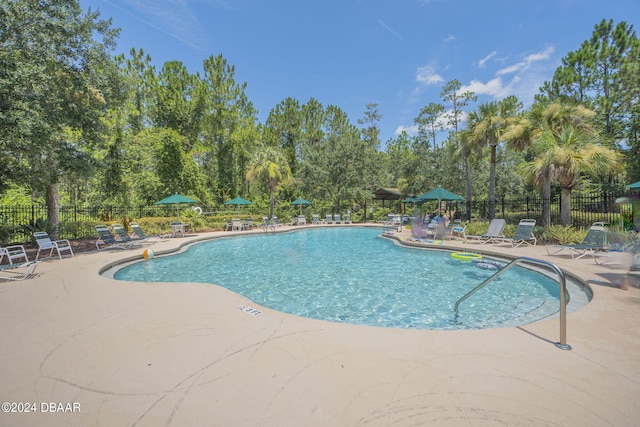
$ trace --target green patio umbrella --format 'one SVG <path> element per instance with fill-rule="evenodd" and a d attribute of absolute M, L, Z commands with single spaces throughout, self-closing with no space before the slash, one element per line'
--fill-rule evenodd
<path fill-rule="evenodd" d="M 300 215 L 302 215 L 302 206 L 305 205 L 310 205 L 313 203 L 309 201 L 302 198 L 299 198 L 292 202 L 291 201 L 291 205 L 299 205 L 300 209 Z"/>
<path fill-rule="evenodd" d="M 631 189 L 640 190 L 640 181 L 636 182 L 625 187 L 628 189 Z"/>
<path fill-rule="evenodd" d="M 438 214 L 440 217 L 441 211 L 441 201 L 460 201 L 464 200 L 464 198 L 443 188 L 439 185 L 438 187 L 416 198 L 421 202 L 436 200 L 438 201 Z"/>
<path fill-rule="evenodd" d="M 159 201 L 155 203 L 156 205 L 167 204 L 175 204 L 177 211 L 178 222 L 180 222 L 180 216 L 179 205 L 185 203 L 183 204 L 194 203 L 198 201 L 188 197 L 187 197 L 177 193 L 173 194 L 173 195 Z"/>
<path fill-rule="evenodd" d="M 237 205 L 238 213 L 239 215 L 239 210 L 241 205 L 250 205 L 253 203 L 241 197 L 237 197 L 224 203 L 226 205 Z"/>

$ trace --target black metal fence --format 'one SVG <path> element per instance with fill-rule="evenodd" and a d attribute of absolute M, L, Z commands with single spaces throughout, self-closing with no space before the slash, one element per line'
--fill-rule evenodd
<path fill-rule="evenodd" d="M 635 197 L 628 194 L 604 193 L 593 193 L 591 194 L 572 194 L 571 199 L 571 217 L 572 225 L 577 228 L 585 228 L 598 221 L 614 224 L 621 222 L 621 215 L 631 220 L 632 208 L 631 203 L 615 203 L 622 197 Z M 519 198 L 503 198 L 496 201 L 496 216 L 504 218 L 509 222 L 516 223 L 523 219 L 534 219 L 540 224 L 542 217 L 543 198 L 537 196 Z M 473 200 L 472 205 L 472 212 L 475 217 L 481 219 L 486 219 L 489 211 L 489 200 Z M 560 224 L 560 214 L 561 194 L 552 195 L 550 202 L 551 224 Z"/>
<path fill-rule="evenodd" d="M 168 217 L 175 215 L 175 205 L 153 205 L 151 206 L 119 207 L 115 206 L 91 207 L 61 206 L 59 210 L 59 237 L 72 239 L 95 236 L 94 224 L 118 222 L 125 218 Z M 638 195 L 608 193 L 574 194 L 571 199 L 572 225 L 579 228 L 587 227 L 598 220 L 614 224 L 621 222 L 623 216 L 631 220 L 632 214 L 632 204 L 615 203 L 617 198 L 626 197 L 638 199 Z M 46 206 L 33 204 L 28 206 L 16 206 L 0 205 L 0 232 L 5 229 L 5 235 L 0 235 L 0 240 L 5 240 L 9 232 L 14 239 L 26 241 L 30 239 L 29 226 L 35 226 L 38 219 L 43 220 L 48 217 Z M 525 218 L 534 219 L 540 223 L 541 219 L 543 199 L 537 196 L 518 198 L 503 198 L 496 201 L 496 216 L 506 219 L 508 223 L 516 223 Z M 489 210 L 489 200 L 473 200 L 472 205 L 472 216 L 479 220 L 486 220 Z M 551 200 L 551 214 L 552 224 L 560 224 L 560 194 L 553 196 Z M 214 214 L 208 208 L 202 207 L 205 213 Z M 251 214 L 250 209 L 243 212 Z M 464 207 L 464 202 L 457 207 Z"/>

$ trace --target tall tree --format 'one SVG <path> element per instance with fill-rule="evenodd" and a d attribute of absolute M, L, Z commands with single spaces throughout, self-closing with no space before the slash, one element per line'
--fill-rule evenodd
<path fill-rule="evenodd" d="M 604 140 L 614 148 L 627 147 L 634 151 L 640 151 L 640 140 L 634 124 L 639 120 L 637 107 L 640 96 L 640 81 L 637 76 L 640 71 L 640 42 L 632 25 L 623 21 L 616 24 L 611 20 L 603 20 L 595 26 L 590 38 L 582 43 L 579 49 L 568 54 L 562 60 L 562 64 L 555 72 L 552 80 L 545 83 L 541 89 L 542 95 L 552 101 L 563 101 L 567 100 L 582 103 L 596 112 L 595 121 L 603 130 Z M 632 154 L 629 158 L 628 170 L 630 174 L 640 169 L 640 164 Z"/>
<path fill-rule="evenodd" d="M 267 139 L 266 143 L 281 148 L 286 156 L 292 172 L 294 175 L 298 168 L 299 156 L 300 148 L 302 116 L 301 108 L 298 101 L 292 98 L 288 97 L 271 110 L 265 124 L 265 130 L 267 135 Z"/>
<path fill-rule="evenodd" d="M 489 201 L 489 209 L 488 216 L 490 220 L 495 219 L 496 207 L 496 177 L 497 149 L 498 145 L 502 140 L 502 136 L 511 124 L 515 122 L 515 118 L 523 106 L 515 96 L 509 96 L 498 102 L 491 102 L 480 104 L 477 110 L 473 111 L 469 114 L 469 129 L 472 131 L 471 138 L 472 143 L 489 147 L 490 151 Z"/>
<path fill-rule="evenodd" d="M 554 140 L 556 135 L 561 135 L 564 129 L 571 127 L 586 135 L 592 135 L 596 133 L 592 120 L 595 113 L 583 106 L 571 103 L 565 103 L 555 102 L 551 104 L 537 101 L 529 110 L 510 125 L 503 135 L 504 139 L 518 149 L 525 149 L 536 145 L 544 147 L 546 146 L 538 144 L 541 139 Z M 529 173 L 528 175 L 535 178 L 535 182 L 542 191 L 542 217 L 541 226 L 551 225 L 551 188 L 554 178 L 554 162 L 548 161 L 549 157 L 539 155 L 540 153 L 535 152 L 537 165 L 535 174 Z"/>
<path fill-rule="evenodd" d="M 205 106 L 204 129 L 198 155 L 208 180 L 207 184 L 209 188 L 217 189 L 217 197 L 219 201 L 238 195 L 244 183 L 246 162 L 251 154 L 246 153 L 242 144 L 253 148 L 257 142 L 245 139 L 250 135 L 257 140 L 257 133 L 255 127 L 255 110 L 245 93 L 247 83 L 238 83 L 235 79 L 235 68 L 221 55 L 211 56 L 203 62 L 204 74 L 205 96 L 206 102 Z M 243 127 L 250 127 L 252 132 L 244 132 Z"/>
<path fill-rule="evenodd" d="M 444 105 L 432 102 L 421 109 L 419 116 L 414 119 L 415 124 L 418 126 L 418 137 L 427 141 L 431 141 L 433 145 L 433 150 L 435 153 L 437 146 L 437 134 L 445 129 L 445 109 Z"/>
<path fill-rule="evenodd" d="M 464 117 L 464 108 L 468 106 L 469 102 L 474 102 L 477 98 L 472 91 L 460 92 L 462 85 L 456 78 L 446 83 L 440 94 L 441 98 L 445 101 L 445 108 L 448 108 L 447 114 L 448 116 L 448 124 L 453 130 L 452 132 L 454 140 L 458 140 L 459 131 L 459 127 Z M 461 151 L 464 160 L 465 172 L 465 187 L 466 203 L 467 213 L 466 211 L 467 220 L 471 220 L 472 192 L 471 163 L 470 157 L 472 153 L 468 145 L 458 141 L 462 150 Z"/>
<path fill-rule="evenodd" d="M 588 133 L 569 124 L 554 131 L 550 129 L 545 130 L 536 138 L 532 151 L 536 154 L 533 160 L 524 165 L 523 170 L 528 176 L 545 180 L 552 180 L 558 184 L 562 191 L 560 220 L 561 224 L 567 226 L 571 224 L 571 194 L 572 190 L 580 187 L 583 173 L 593 176 L 602 176 L 620 169 L 622 164 L 620 155 L 614 151 L 600 144 L 598 135 L 592 132 Z"/>
<path fill-rule="evenodd" d="M 90 160 L 91 148 L 100 140 L 100 119 L 106 108 L 110 93 L 109 78 L 115 78 L 115 68 L 110 56 L 118 31 L 110 28 L 111 21 L 101 20 L 98 13 L 91 10 L 84 12 L 77 0 L 59 1 L 15 0 L 0 2 L 0 117 L 0 187 L 8 181 L 25 178 L 37 188 L 46 188 L 49 219 L 55 226 L 58 221 L 58 186 L 60 178 Z"/>
<path fill-rule="evenodd" d="M 250 181 L 261 180 L 266 183 L 269 191 L 270 208 L 269 213 L 270 217 L 274 217 L 275 196 L 278 185 L 285 184 L 292 179 L 291 171 L 287 162 L 286 157 L 281 150 L 275 147 L 266 147 L 256 152 L 249 165 L 246 178 Z"/>

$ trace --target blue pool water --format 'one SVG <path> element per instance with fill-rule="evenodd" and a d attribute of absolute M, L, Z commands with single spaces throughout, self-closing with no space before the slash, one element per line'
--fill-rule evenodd
<path fill-rule="evenodd" d="M 559 309 L 559 286 L 555 281 L 541 274 L 522 268 L 513 268 L 461 304 L 458 318 L 454 318 L 454 305 L 458 299 L 494 272 L 476 267 L 475 263 L 452 258 L 448 252 L 420 250 L 398 246 L 389 240 L 378 237 L 381 229 L 354 227 L 312 228 L 288 233 L 265 233 L 211 240 L 193 245 L 183 253 L 140 262 L 124 267 L 113 275 L 118 280 L 153 282 L 200 282 L 220 285 L 245 296 L 256 303 L 280 311 L 309 318 L 385 327 L 428 329 L 474 329 L 521 325 L 556 313 Z"/>

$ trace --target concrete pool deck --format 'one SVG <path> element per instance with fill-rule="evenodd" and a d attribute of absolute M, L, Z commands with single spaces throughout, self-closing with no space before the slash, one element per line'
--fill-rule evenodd
<path fill-rule="evenodd" d="M 569 256 L 548 256 L 544 246 L 514 248 L 447 241 L 440 247 L 458 250 L 484 250 L 551 261 L 589 283 L 595 297 L 588 305 L 567 315 L 567 341 L 573 350 L 558 350 L 559 324 L 557 317 L 516 328 L 450 331 L 385 329 L 312 320 L 276 312 L 218 286 L 176 283 L 135 283 L 111 280 L 98 274 L 104 267 L 128 257 L 142 257 L 142 248 L 82 253 L 72 258 L 46 260 L 38 266 L 36 278 L 18 282 L 0 282 L 0 329 L 3 340 L 0 352 L 0 397 L 3 403 L 0 426 L 123 426 L 406 426 L 427 425 L 450 426 L 640 426 L 640 289 L 623 284 L 631 279 L 619 265 L 596 265 L 591 257 L 573 261 Z M 150 246 L 155 252 L 170 251 L 189 241 L 234 233 L 216 232 L 166 240 Z"/>

